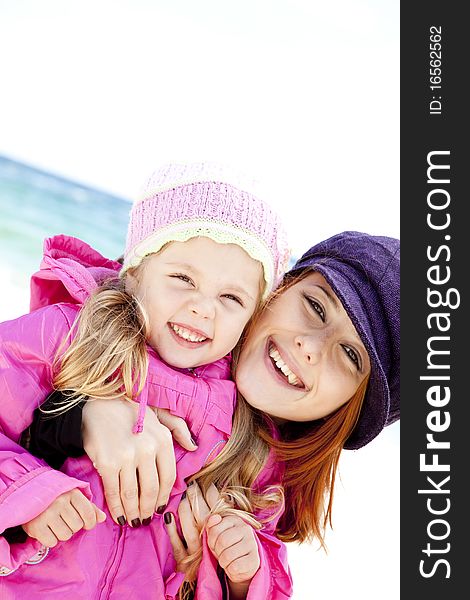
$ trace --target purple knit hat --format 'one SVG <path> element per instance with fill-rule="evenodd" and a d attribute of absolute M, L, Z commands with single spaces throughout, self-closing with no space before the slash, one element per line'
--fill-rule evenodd
<path fill-rule="evenodd" d="M 398 239 L 351 231 L 345 231 L 314 246 L 301 257 L 287 275 L 289 277 L 300 273 L 306 269 L 318 271 L 323 275 L 340 300 L 354 325 L 369 355 L 371 363 L 371 372 L 364 402 L 357 425 L 343 447 L 350 449 L 357 449 L 367 444 L 379 434 L 385 426 L 394 422 L 400 418 L 400 383 L 399 378 L 400 356 L 400 243 Z"/>
<path fill-rule="evenodd" d="M 287 236 L 279 216 L 267 203 L 253 194 L 254 181 L 224 165 L 211 162 L 191 163 L 170 163 L 163 166 L 151 175 L 131 210 L 122 274 L 130 268 L 138 265 L 146 255 L 157 252 L 167 243 L 173 241 L 183 242 L 198 236 L 208 237 L 219 243 L 232 243 L 241 247 L 254 259 L 259 261 L 263 267 L 265 283 L 263 299 L 278 285 L 287 267 L 290 253 L 287 242 Z"/>

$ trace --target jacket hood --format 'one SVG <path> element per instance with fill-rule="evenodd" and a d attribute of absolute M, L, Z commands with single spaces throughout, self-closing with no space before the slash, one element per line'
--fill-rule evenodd
<path fill-rule="evenodd" d="M 74 237 L 63 235 L 57 235 L 44 240 L 44 254 L 38 271 L 32 275 L 30 285 L 30 311 L 60 302 L 79 304 L 84 302 L 98 285 L 106 279 L 117 276 L 121 268 L 121 264 L 116 261 L 107 259 L 82 240 Z"/>

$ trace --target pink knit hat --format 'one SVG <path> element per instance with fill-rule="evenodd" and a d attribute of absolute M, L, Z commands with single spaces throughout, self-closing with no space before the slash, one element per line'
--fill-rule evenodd
<path fill-rule="evenodd" d="M 238 245 L 263 266 L 266 285 L 263 294 L 263 299 L 278 285 L 287 267 L 289 252 L 286 233 L 279 217 L 269 205 L 252 193 L 254 182 L 225 166 L 217 163 L 200 162 L 196 163 L 170 163 L 163 166 L 151 175 L 131 210 L 123 265 L 121 276 L 130 268 L 138 266 L 145 256 L 157 252 L 167 243 L 173 241 L 183 242 L 198 236 L 207 237 L 219 243 L 230 243 Z"/>

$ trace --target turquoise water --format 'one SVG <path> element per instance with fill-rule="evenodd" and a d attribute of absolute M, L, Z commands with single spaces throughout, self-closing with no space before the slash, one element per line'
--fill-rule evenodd
<path fill-rule="evenodd" d="M 27 312 L 29 304 L 29 278 L 38 269 L 41 261 L 44 239 L 57 234 L 71 235 L 82 239 L 108 258 L 116 258 L 123 253 L 131 204 L 129 199 L 121 198 L 13 160 L 0 155 L 0 278 L 2 282 L 2 293 L 0 297 L 0 320 L 13 318 Z M 290 266 L 295 261 L 291 257 Z"/>
<path fill-rule="evenodd" d="M 24 276 L 38 269 L 42 255 L 43 241 L 47 237 L 61 233 L 81 238 L 107 257 L 115 258 L 121 254 L 124 248 L 128 217 L 131 205 L 129 201 L 57 176 L 0 156 L 0 262 L 2 269 Z"/>

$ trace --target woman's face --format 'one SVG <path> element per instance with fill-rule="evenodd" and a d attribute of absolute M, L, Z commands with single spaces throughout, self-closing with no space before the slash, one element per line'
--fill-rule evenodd
<path fill-rule="evenodd" d="M 317 272 L 313 272 L 274 299 L 255 323 L 242 349 L 236 373 L 236 381 L 238 388 L 249 404 L 279 420 L 308 421 L 327 416 L 349 400 L 370 371 L 369 357 L 361 340 L 341 303 L 323 276 Z"/>

